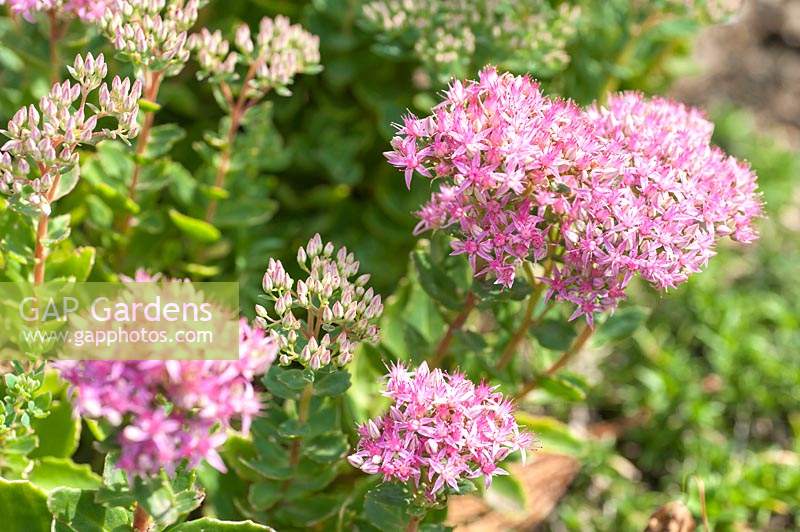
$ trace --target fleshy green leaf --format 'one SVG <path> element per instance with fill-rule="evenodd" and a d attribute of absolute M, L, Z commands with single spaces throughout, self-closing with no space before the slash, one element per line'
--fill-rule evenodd
<path fill-rule="evenodd" d="M 630 337 L 646 320 L 649 314 L 646 308 L 640 307 L 633 306 L 620 309 L 598 326 L 594 341 L 599 345 L 608 342 L 618 341 Z"/>
<path fill-rule="evenodd" d="M 0 516 L 1 528 L 8 531 L 45 532 L 50 532 L 51 515 L 47 505 L 47 497 L 44 491 L 27 481 L 10 481 L 0 478 Z"/>
<path fill-rule="evenodd" d="M 320 378 L 314 385 L 314 394 L 320 396 L 334 396 L 343 394 L 350 386 L 350 375 L 348 371 L 344 370 L 336 370 Z"/>
<path fill-rule="evenodd" d="M 274 529 L 254 522 L 249 520 L 245 521 L 224 521 L 212 518 L 207 517 L 179 524 L 169 529 L 172 532 L 274 532 Z"/>
<path fill-rule="evenodd" d="M 99 488 L 102 482 L 101 478 L 91 470 L 87 464 L 77 464 L 68 458 L 44 457 L 34 462 L 33 468 L 29 475 L 29 480 L 44 490 L 49 491 L 62 487 L 82 489 L 94 489 Z"/>
<path fill-rule="evenodd" d="M 152 160 L 168 153 L 177 142 L 185 137 L 185 131 L 176 124 L 164 124 L 152 127 L 145 154 L 145 157 Z"/>
<path fill-rule="evenodd" d="M 191 238 L 200 242 L 209 243 L 215 242 L 221 237 L 221 233 L 217 228 L 205 221 L 187 216 L 174 209 L 169 209 L 169 216 L 175 225 L 185 234 Z"/>
<path fill-rule="evenodd" d="M 83 490 L 72 488 L 59 488 L 50 493 L 48 501 L 48 506 L 53 515 L 55 531 L 86 532 L 121 532 L 130 530 L 132 518 L 132 512 L 124 508 L 115 507 L 109 508 L 95 501 L 95 491 Z"/>
<path fill-rule="evenodd" d="M 542 322 L 531 327 L 531 331 L 534 336 L 542 347 L 557 351 L 564 351 L 569 349 L 576 334 L 574 327 L 570 324 L 563 320 L 551 319 L 545 319 Z"/>
<path fill-rule="evenodd" d="M 410 495 L 407 488 L 397 483 L 384 483 L 369 491 L 365 496 L 362 516 L 367 522 L 381 531 L 392 532 L 405 529 L 409 522 L 409 511 L 410 507 L 409 500 Z"/>

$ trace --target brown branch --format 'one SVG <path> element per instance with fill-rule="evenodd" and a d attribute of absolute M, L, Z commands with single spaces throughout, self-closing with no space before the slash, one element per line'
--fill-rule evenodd
<path fill-rule="evenodd" d="M 530 263 L 525 263 L 526 273 L 529 281 L 534 288 L 529 297 L 528 302 L 522 322 L 512 337 L 506 345 L 496 365 L 496 370 L 503 370 L 511 361 L 516 351 L 517 346 L 527 334 L 529 329 L 534 322 L 533 315 L 536 307 L 544 290 L 545 284 L 541 282 L 537 283 Z M 538 321 L 546 313 L 544 312 L 535 320 Z"/>
<path fill-rule="evenodd" d="M 472 311 L 475 307 L 477 303 L 477 299 L 475 295 L 472 291 L 468 291 L 466 295 L 465 301 L 462 309 L 449 325 L 444 335 L 439 342 L 432 358 L 429 362 L 430 367 L 434 368 L 439 366 L 447 356 L 450 345 L 452 342 L 455 332 L 461 329 Z"/>
<path fill-rule="evenodd" d="M 149 524 L 150 518 L 146 511 L 139 503 L 135 503 L 135 507 L 134 512 L 132 530 L 135 532 L 147 532 L 149 529 Z"/>
<path fill-rule="evenodd" d="M 586 325 L 573 342 L 569 349 L 564 352 L 543 374 L 548 377 L 552 376 L 562 368 L 576 355 L 581 351 L 594 332 L 593 328 Z M 524 383 L 522 389 L 515 395 L 514 399 L 518 401 L 522 399 L 529 393 L 538 386 L 540 380 L 536 377 L 533 378 Z"/>

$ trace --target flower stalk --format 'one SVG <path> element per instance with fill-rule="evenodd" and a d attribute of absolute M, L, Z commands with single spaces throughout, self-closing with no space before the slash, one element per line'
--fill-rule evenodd
<path fill-rule="evenodd" d="M 473 292 L 469 291 L 466 296 L 463 308 L 450 323 L 445 333 L 439 342 L 429 363 L 432 368 L 439 367 L 448 355 L 449 348 L 456 332 L 462 329 L 466 321 L 477 304 L 477 298 Z"/>
<path fill-rule="evenodd" d="M 135 202 L 137 194 L 137 188 L 143 165 L 143 160 L 148 144 L 155 118 L 155 110 L 149 110 L 144 113 L 144 118 L 140 134 L 137 141 L 134 160 L 134 166 L 128 190 L 128 195 L 131 200 Z M 143 96 L 146 101 L 152 103 L 156 103 L 158 94 L 163 77 L 163 72 L 145 72 L 145 86 Z M 121 226 L 124 234 L 130 229 L 132 219 L 132 215 L 129 211 L 125 216 Z"/>
<path fill-rule="evenodd" d="M 150 518 L 146 511 L 139 503 L 135 503 L 135 505 L 132 528 L 134 532 L 147 532 L 149 529 Z"/>
<path fill-rule="evenodd" d="M 568 364 L 570 360 L 579 354 L 593 334 L 595 329 L 589 325 L 584 325 L 581 331 L 572 344 L 544 373 L 545 376 L 550 377 L 557 373 L 561 369 Z M 524 383 L 521 389 L 514 397 L 515 402 L 521 400 L 539 385 L 539 377 L 534 377 Z"/>
<path fill-rule="evenodd" d="M 514 356 L 517 346 L 527 334 L 534 321 L 534 312 L 540 300 L 544 290 L 545 284 L 536 280 L 532 264 L 526 261 L 525 266 L 526 275 L 533 289 L 528 298 L 528 301 L 522 322 L 509 341 L 506 345 L 496 365 L 496 370 L 502 370 L 510 363 Z M 544 312 L 537 318 L 537 322 L 546 313 Z"/>

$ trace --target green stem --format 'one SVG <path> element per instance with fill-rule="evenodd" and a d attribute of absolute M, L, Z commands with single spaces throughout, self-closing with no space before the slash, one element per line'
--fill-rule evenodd
<path fill-rule="evenodd" d="M 313 383 L 308 383 L 303 390 L 298 406 L 298 420 L 301 426 L 305 424 L 308 420 L 311 401 L 313 396 Z M 290 452 L 290 466 L 295 470 L 299 464 L 302 442 L 301 438 L 297 438 L 292 441 Z"/>
<path fill-rule="evenodd" d="M 155 116 L 155 111 L 149 111 L 145 113 L 143 125 L 137 139 L 134 167 L 128 191 L 128 195 L 131 200 L 136 201 L 137 197 L 137 188 L 142 169 L 142 159 L 146 151 L 152 128 L 154 124 Z M 150 102 L 156 103 L 157 98 L 161 83 L 163 79 L 163 72 L 157 71 L 155 72 L 145 72 L 146 85 L 144 91 L 143 97 Z M 128 211 L 123 219 L 122 224 L 122 234 L 127 233 L 130 228 L 132 217 Z"/>

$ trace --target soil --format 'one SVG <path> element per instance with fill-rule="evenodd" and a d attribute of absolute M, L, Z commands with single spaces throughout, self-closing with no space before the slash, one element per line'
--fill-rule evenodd
<path fill-rule="evenodd" d="M 671 95 L 688 103 L 710 108 L 720 104 L 731 104 L 751 110 L 755 116 L 758 124 L 763 130 L 780 138 L 795 148 L 800 148 L 800 0 L 750 0 L 745 6 L 740 16 L 730 23 L 709 28 L 703 31 L 697 41 L 694 54 L 699 74 L 677 81 Z"/>

